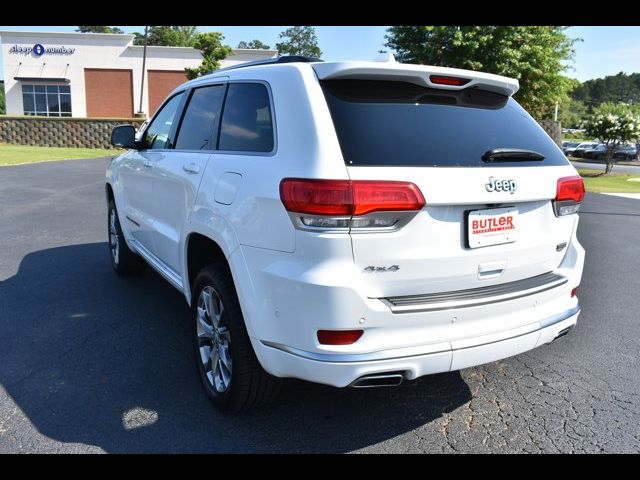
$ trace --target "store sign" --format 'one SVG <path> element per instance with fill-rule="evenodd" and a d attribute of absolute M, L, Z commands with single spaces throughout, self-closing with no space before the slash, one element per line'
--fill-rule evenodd
<path fill-rule="evenodd" d="M 50 55 L 73 55 L 76 49 L 63 46 L 57 47 L 45 47 L 41 44 L 36 44 L 32 46 L 27 46 L 13 45 L 9 50 L 9 54 L 20 54 L 27 55 L 32 54 L 37 57 L 39 57 L 45 54 Z"/>

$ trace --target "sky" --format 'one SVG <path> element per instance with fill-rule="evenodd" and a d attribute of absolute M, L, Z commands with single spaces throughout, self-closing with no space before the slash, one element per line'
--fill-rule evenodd
<path fill-rule="evenodd" d="M 575 44 L 576 55 L 573 62 L 566 74 L 581 81 L 616 74 L 621 71 L 627 73 L 640 72 L 640 26 L 577 26 L 568 28 L 566 32 L 569 37 L 583 39 Z M 340 60 L 373 60 L 383 48 L 386 26 L 318 26 L 316 30 L 319 45 L 323 53 L 322 57 L 325 61 Z M 278 33 L 289 27 L 283 26 L 200 26 L 199 31 L 219 31 L 224 34 L 226 43 L 234 47 L 242 40 L 249 41 L 257 38 L 273 48 L 278 40 Z M 11 30 L 53 32 L 73 32 L 77 26 L 0 26 L 0 30 Z M 119 26 L 126 34 L 136 31 L 143 32 L 144 26 Z M 2 60 L 0 56 L 0 78 L 2 78 Z"/>

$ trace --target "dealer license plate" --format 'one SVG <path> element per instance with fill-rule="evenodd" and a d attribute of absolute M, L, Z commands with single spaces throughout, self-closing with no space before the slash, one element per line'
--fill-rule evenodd
<path fill-rule="evenodd" d="M 467 226 L 468 244 L 470 248 L 475 248 L 501 244 L 514 242 L 517 238 L 518 209 L 515 207 L 508 207 L 470 211 L 468 215 Z"/>

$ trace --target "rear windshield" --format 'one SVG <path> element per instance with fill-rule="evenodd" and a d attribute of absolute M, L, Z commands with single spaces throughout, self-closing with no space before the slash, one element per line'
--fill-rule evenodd
<path fill-rule="evenodd" d="M 357 166 L 432 166 L 455 167 L 510 166 L 537 166 L 566 165 L 568 161 L 556 145 L 516 101 L 507 96 L 472 88 L 455 92 L 428 88 L 405 82 L 368 80 L 326 80 L 321 82 L 336 130 L 346 164 Z M 483 154 L 497 148 L 532 150 L 544 156 L 544 160 L 484 162 Z"/>

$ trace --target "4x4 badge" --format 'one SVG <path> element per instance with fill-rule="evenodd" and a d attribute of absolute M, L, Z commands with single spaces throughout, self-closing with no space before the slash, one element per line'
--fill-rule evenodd
<path fill-rule="evenodd" d="M 488 192 L 508 192 L 512 194 L 516 191 L 517 187 L 517 182 L 511 179 L 505 180 L 496 180 L 495 181 L 493 177 L 489 177 L 489 182 L 484 186 Z"/>
<path fill-rule="evenodd" d="M 368 266 L 363 270 L 366 272 L 394 272 L 399 270 L 399 266 L 397 265 L 393 265 L 389 266 Z"/>

